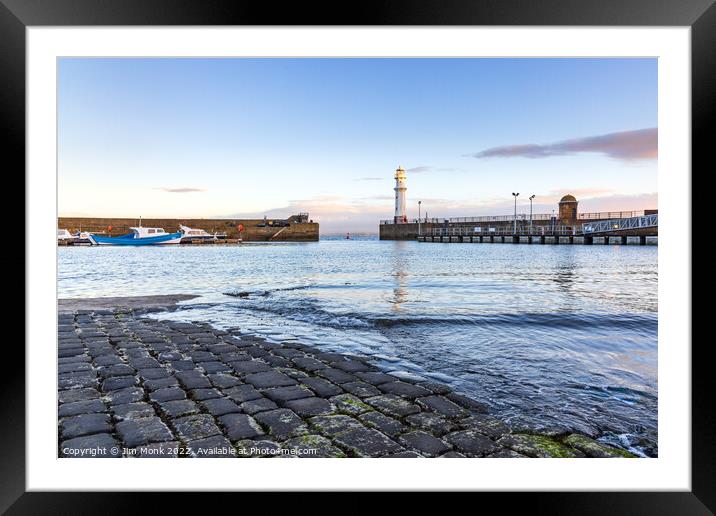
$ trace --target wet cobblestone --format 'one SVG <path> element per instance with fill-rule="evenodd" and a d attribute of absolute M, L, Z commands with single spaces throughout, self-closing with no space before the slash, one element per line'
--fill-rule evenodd
<path fill-rule="evenodd" d="M 384 373 L 365 358 L 327 352 L 295 342 L 275 344 L 254 336 L 218 330 L 206 325 L 144 318 L 145 311 L 118 308 L 58 314 L 58 457 L 228 457 L 502 457 L 626 457 L 630 454 L 577 434 L 537 435 L 513 432 L 507 424 L 487 414 L 486 404 L 453 391 L 449 386 L 401 372 Z"/>

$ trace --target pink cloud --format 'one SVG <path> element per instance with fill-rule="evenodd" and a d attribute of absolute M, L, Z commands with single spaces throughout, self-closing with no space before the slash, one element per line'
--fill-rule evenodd
<path fill-rule="evenodd" d="M 470 155 L 476 158 L 507 157 L 542 158 L 554 156 L 561 156 L 582 153 L 600 153 L 613 158 L 627 161 L 649 159 L 656 159 L 658 155 L 658 128 L 653 128 L 619 132 L 589 137 L 566 140 L 544 145 L 532 144 L 522 144 L 489 148 Z"/>

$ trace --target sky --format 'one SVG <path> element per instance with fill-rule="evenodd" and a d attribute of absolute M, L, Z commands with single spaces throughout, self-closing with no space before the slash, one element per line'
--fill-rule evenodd
<path fill-rule="evenodd" d="M 529 196 L 535 194 L 533 213 L 550 213 L 564 194 L 577 196 L 580 212 L 657 209 L 657 59 L 610 59 L 394 58 L 359 59 L 267 58 L 62 58 L 58 70 L 58 202 L 59 216 L 204 218 L 285 217 L 304 211 L 321 224 L 321 233 L 377 232 L 379 219 L 392 219 L 394 208 L 394 170 L 401 165 L 407 170 L 408 218 L 418 217 L 418 199 L 423 217 L 450 217 L 511 214 L 514 209 L 512 192 L 519 192 L 518 213 L 529 213 Z"/>

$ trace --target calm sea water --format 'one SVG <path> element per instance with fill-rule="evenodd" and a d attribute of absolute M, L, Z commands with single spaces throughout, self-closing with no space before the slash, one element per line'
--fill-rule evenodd
<path fill-rule="evenodd" d="M 448 383 L 458 390 L 488 403 L 493 413 L 518 426 L 573 429 L 651 456 L 657 452 L 657 247 L 621 246 L 568 246 L 488 244 L 449 244 L 336 239 L 310 243 L 247 244 L 239 246 L 162 246 L 141 248 L 87 247 L 59 247 L 59 298 L 189 293 L 201 296 L 183 304 L 182 309 L 162 317 L 210 322 L 221 327 L 238 327 L 276 341 L 297 340 L 326 349 L 369 355 L 386 368 Z"/>

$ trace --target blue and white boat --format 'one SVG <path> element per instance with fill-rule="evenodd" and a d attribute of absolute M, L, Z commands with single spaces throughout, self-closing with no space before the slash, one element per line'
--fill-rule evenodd
<path fill-rule="evenodd" d="M 131 233 L 116 237 L 111 237 L 94 234 L 89 234 L 89 238 L 92 245 L 113 245 L 136 246 L 170 244 L 179 244 L 183 235 L 181 232 L 171 233 L 166 233 L 163 228 L 149 228 L 140 226 L 138 227 L 130 227 Z"/>

